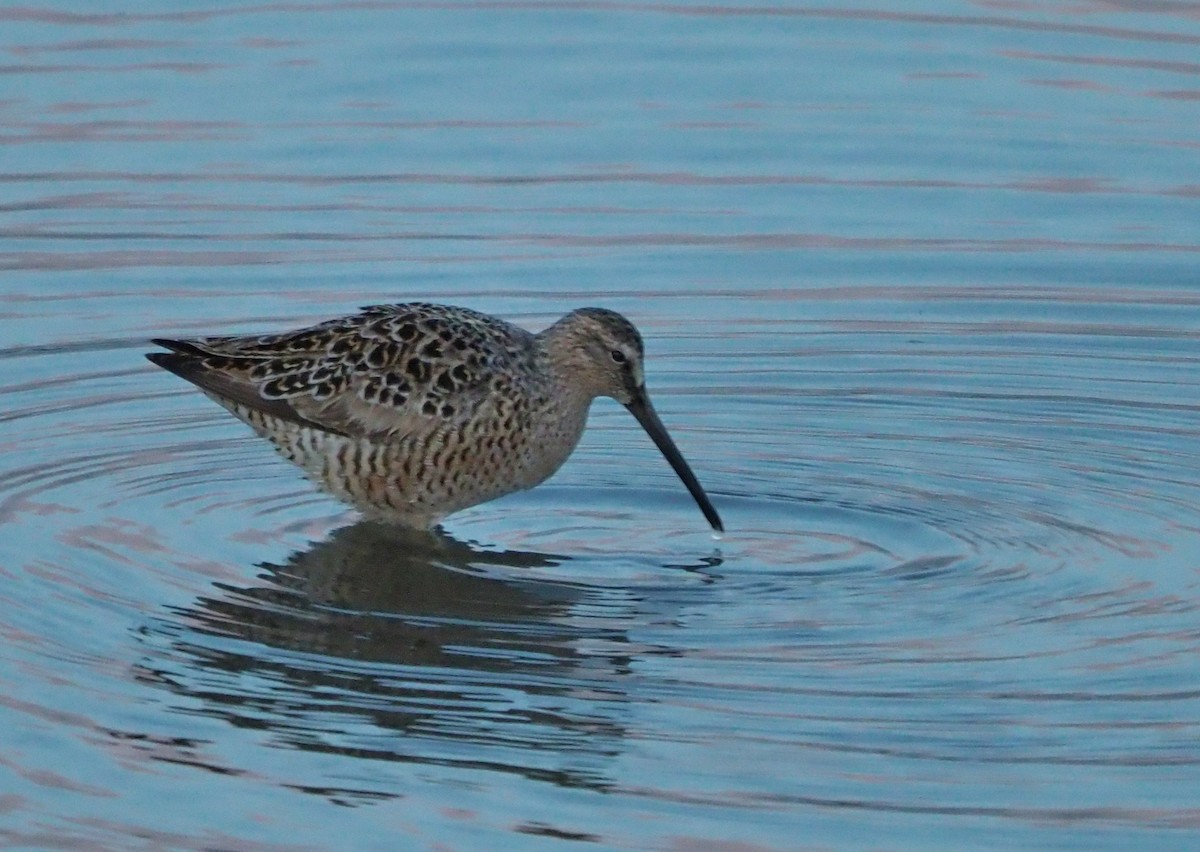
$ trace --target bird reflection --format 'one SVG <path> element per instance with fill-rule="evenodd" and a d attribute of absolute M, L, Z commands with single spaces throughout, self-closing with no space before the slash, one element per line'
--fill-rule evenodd
<path fill-rule="evenodd" d="M 199 625 L 226 631 L 233 626 L 242 637 L 276 647 L 355 659 L 394 663 L 429 664 L 440 660 L 445 648 L 522 640 L 548 618 L 563 613 L 577 593 L 571 588 L 490 575 L 488 569 L 504 566 L 511 569 L 552 566 L 564 558 L 528 552 L 489 552 L 454 539 L 441 532 L 412 530 L 386 524 L 364 522 L 340 529 L 308 550 L 293 553 L 284 565 L 263 564 L 265 585 L 243 589 L 217 584 L 225 595 L 200 599 Z"/>
<path fill-rule="evenodd" d="M 221 716 L 238 726 L 270 729 L 275 743 L 354 757 L 464 766 L 510 771 L 568 786 L 606 787 L 606 765 L 621 747 L 629 641 L 623 629 L 574 612 L 594 591 L 521 574 L 525 569 L 552 566 L 566 560 L 550 554 L 488 551 L 436 531 L 416 531 L 368 521 L 342 528 L 279 565 L 263 563 L 259 583 L 245 587 L 217 584 L 218 594 L 203 597 L 142 630 L 161 640 L 138 674 L 143 680 L 202 701 L 205 714 Z M 387 792 L 359 791 L 368 799 Z"/>

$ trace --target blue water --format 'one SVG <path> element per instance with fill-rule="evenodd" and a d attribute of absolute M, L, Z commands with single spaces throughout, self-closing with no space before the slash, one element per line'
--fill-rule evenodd
<path fill-rule="evenodd" d="M 1200 3 L 851 3 L 834 6 L 517 2 L 24 5 L 0 11 L 0 843 L 24 847 L 520 849 L 584 843 L 610 848 L 1187 848 L 1200 844 L 1200 277 Z M 719 542 L 638 425 L 612 401 L 598 401 L 581 448 L 546 486 L 453 516 L 434 540 L 359 521 L 194 389 L 143 361 L 149 337 L 279 330 L 377 303 L 416 299 L 464 304 L 537 329 L 585 303 L 624 311 L 646 336 L 648 385 L 661 414 L 727 522 Z"/>

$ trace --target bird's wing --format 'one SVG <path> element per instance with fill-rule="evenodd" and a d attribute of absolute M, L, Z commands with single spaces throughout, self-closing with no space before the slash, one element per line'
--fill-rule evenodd
<path fill-rule="evenodd" d="M 153 341 L 173 352 L 149 354 L 151 360 L 214 395 L 278 417 L 346 435 L 394 438 L 464 423 L 491 397 L 514 393 L 512 374 L 532 355 L 528 332 L 472 310 L 421 304 L 370 306 L 358 314 L 283 334 Z"/>

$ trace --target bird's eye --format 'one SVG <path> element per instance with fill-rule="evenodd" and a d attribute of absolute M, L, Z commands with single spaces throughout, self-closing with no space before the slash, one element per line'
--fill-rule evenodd
<path fill-rule="evenodd" d="M 620 350 L 612 350 L 610 354 L 612 359 L 616 363 L 621 364 L 626 361 L 626 357 L 624 353 Z"/>

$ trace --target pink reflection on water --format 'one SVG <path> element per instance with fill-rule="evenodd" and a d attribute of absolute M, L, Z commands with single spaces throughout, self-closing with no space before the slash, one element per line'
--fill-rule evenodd
<path fill-rule="evenodd" d="M 240 44 L 250 47 L 266 49 L 275 49 L 304 46 L 304 42 L 294 39 L 285 39 L 262 37 L 245 37 L 239 40 Z"/>
<path fill-rule="evenodd" d="M 1200 36 L 1171 31 L 1060 22 L 1046 19 L 1044 6 L 1004 5 L 1002 10 L 1037 14 L 1036 20 L 1012 15 L 973 15 L 827 7 L 802 7 L 766 4 L 753 6 L 714 4 L 609 2 L 605 0 L 483 0 L 473 2 L 360 0 L 346 3 L 289 2 L 263 3 L 227 9 L 138 13 L 77 13 L 22 7 L 0 9 L 0 21 L 33 22 L 61 25 L 126 26 L 147 22 L 199 22 L 217 18 L 293 14 L 343 14 L 349 11 L 374 11 L 415 9 L 521 11 L 577 11 L 717 17 L 798 18 L 865 21 L 912 25 L 984 28 L 1027 32 L 1072 34 L 1122 40 L 1200 45 Z M 1128 9 L 1141 13 L 1149 11 L 1190 19 L 1198 15 L 1193 9 L 1175 3 L 1153 7 L 1140 3 Z M 1071 14 L 1071 7 L 1060 6 L 1052 11 L 1062 15 Z M 1076 7 L 1077 14 L 1092 12 L 1092 7 Z"/>
<path fill-rule="evenodd" d="M 86 39 L 43 45 L 16 45 L 5 48 L 7 52 L 20 56 L 37 56 L 43 53 L 95 51 L 107 50 L 124 51 L 177 48 L 186 46 L 186 42 L 136 39 Z M 4 14 L 0 11 L 0 20 Z"/>
<path fill-rule="evenodd" d="M 970 80 L 983 79 L 983 75 L 976 72 L 910 72 L 905 75 L 905 79 L 916 80 L 959 80 L 957 79 Z"/>
<path fill-rule="evenodd" d="M 761 127 L 759 123 L 744 121 L 685 121 L 671 123 L 666 126 L 673 129 L 696 130 L 709 130 L 750 129 Z"/>
<path fill-rule="evenodd" d="M 1053 79 L 1043 78 L 1041 79 L 1029 79 L 1025 81 L 1027 84 L 1052 88 L 1057 88 L 1071 90 L 1081 90 L 1101 92 L 1113 92 L 1118 91 L 1112 87 L 1090 81 L 1077 79 Z"/>
<path fill-rule="evenodd" d="M 799 173 L 706 174 L 680 171 L 660 172 L 625 170 L 566 173 L 520 174 L 423 173 L 419 172 L 318 174 L 245 172 L 214 168 L 207 172 L 52 171 L 0 174 L 0 184 L 16 183 L 125 182 L 135 184 L 188 183 L 210 184 L 251 183 L 309 186 L 398 185 L 543 186 L 561 184 L 639 184 L 693 187 L 811 186 L 874 189 L 1010 190 L 1033 192 L 1084 194 L 1101 193 L 1158 196 L 1189 195 L 1196 189 L 1191 183 L 1177 186 L 1143 186 L 1120 184 L 1109 178 L 1061 178 L 1053 177 L 991 182 L 932 177 L 914 178 L 858 178 Z M 196 130 L 216 132 L 251 130 L 248 126 L 233 122 L 163 122 L 144 125 L 114 122 L 83 122 L 73 127 L 146 127 L 166 135 Z M 598 205 L 561 208 L 482 205 L 380 206 L 369 209 L 390 210 L 441 210 L 449 213 L 464 210 L 625 210 L 619 206 Z M 266 207 L 262 209 L 357 209 L 354 202 L 338 202 L 331 206 Z M 255 209 L 251 206 L 231 205 L 217 209 Z M 1160 144 L 1186 145 L 1195 143 L 1166 140 Z"/>
<path fill-rule="evenodd" d="M 529 120 L 442 119 L 432 120 L 350 120 L 342 121 L 334 120 L 318 122 L 289 122 L 273 126 L 285 129 L 309 128 L 314 129 L 348 128 L 357 129 L 399 129 L 403 130 L 444 129 L 520 129 L 543 128 L 570 128 L 581 129 L 596 125 L 589 122 L 545 119 Z"/>
<path fill-rule="evenodd" d="M 1129 68 L 1162 71 L 1185 74 L 1200 74 L 1200 63 L 1137 58 L 1098 56 L 1077 56 L 1058 54 L 1050 54 L 1019 50 L 1001 50 L 999 55 L 1017 59 L 1034 60 L 1065 64 L 1090 65 L 1113 68 Z"/>
<path fill-rule="evenodd" d="M 149 106 L 153 102 L 143 99 L 133 100 L 106 102 L 65 101 L 52 104 L 47 108 L 47 112 L 71 114 L 95 111 L 134 108 Z"/>
<path fill-rule="evenodd" d="M 24 132 L 0 136 L 0 145 L 13 145 L 48 142 L 111 142 L 115 141 L 158 142 L 184 142 L 239 138 L 245 126 L 237 122 L 221 121 L 191 121 L 171 120 L 155 121 L 93 120 L 76 122 L 39 122 L 9 125 Z"/>
<path fill-rule="evenodd" d="M 170 71 L 183 74 L 198 74 L 226 68 L 224 64 L 199 62 L 168 62 L 162 61 L 115 65 L 38 65 L 24 64 L 4 65 L 0 66 L 0 75 L 41 74 L 63 74 L 67 73 L 92 74 L 140 72 L 149 70 L 154 71 Z"/>

